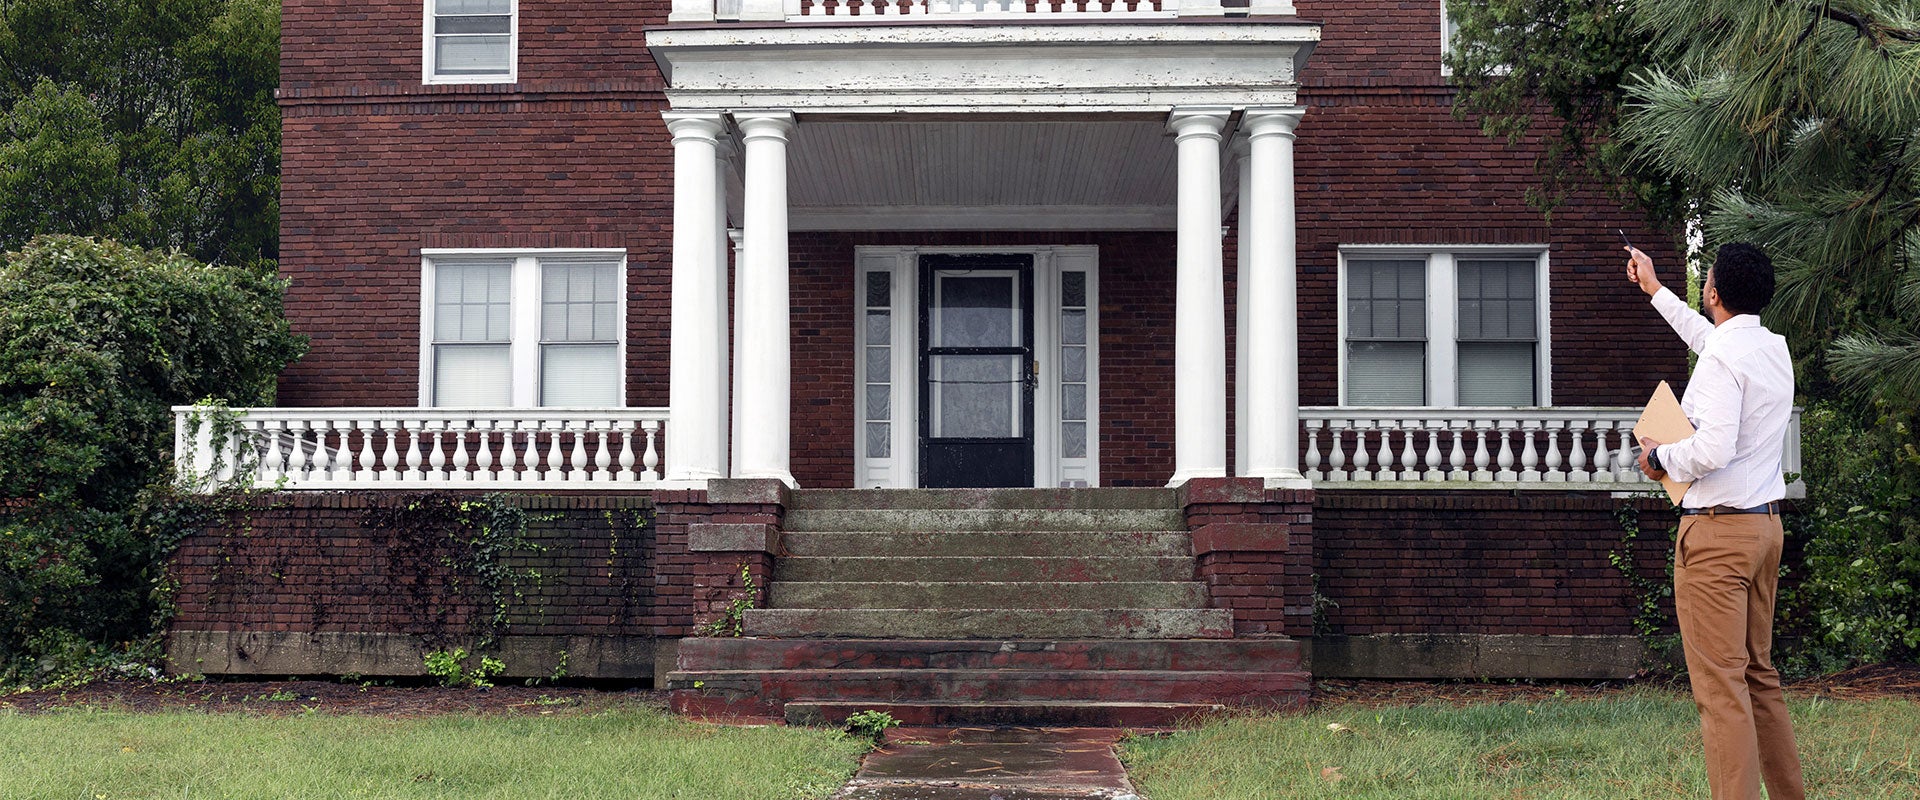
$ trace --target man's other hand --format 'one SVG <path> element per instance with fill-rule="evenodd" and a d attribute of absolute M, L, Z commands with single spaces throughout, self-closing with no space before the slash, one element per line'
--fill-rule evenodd
<path fill-rule="evenodd" d="M 1638 459 L 1639 469 L 1651 480 L 1658 481 L 1664 478 L 1667 473 L 1663 470 L 1654 470 L 1649 463 L 1649 453 L 1662 443 L 1655 441 L 1648 437 L 1638 437 L 1641 447 Z"/>
<path fill-rule="evenodd" d="M 1622 248 L 1630 253 L 1627 268 L 1627 277 L 1635 283 L 1650 297 L 1658 293 L 1662 287 L 1655 273 L 1653 262 L 1644 252 L 1630 246 Z"/>

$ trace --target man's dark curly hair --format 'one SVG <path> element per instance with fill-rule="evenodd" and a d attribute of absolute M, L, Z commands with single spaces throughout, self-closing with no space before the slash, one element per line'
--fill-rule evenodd
<path fill-rule="evenodd" d="M 1769 257 L 1757 247 L 1745 243 L 1726 243 L 1719 248 L 1712 269 L 1712 283 L 1719 295 L 1722 305 L 1735 314 L 1759 314 L 1771 301 L 1775 292 L 1775 277 L 1773 265 Z"/>

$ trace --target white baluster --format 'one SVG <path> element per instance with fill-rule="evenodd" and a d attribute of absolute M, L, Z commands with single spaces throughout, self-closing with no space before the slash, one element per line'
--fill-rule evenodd
<path fill-rule="evenodd" d="M 576 421 L 569 459 L 569 468 L 568 481 L 573 482 L 585 482 L 591 480 L 588 470 L 589 456 L 585 441 L 591 428 L 589 421 Z"/>
<path fill-rule="evenodd" d="M 1418 480 L 1421 476 L 1416 468 L 1418 456 L 1415 449 L 1415 439 L 1420 424 L 1418 420 L 1401 420 L 1400 424 L 1404 432 L 1404 448 L 1401 453 L 1399 479 L 1406 481 Z"/>
<path fill-rule="evenodd" d="M 406 432 L 408 441 L 406 457 L 407 471 L 407 479 L 413 481 L 424 481 L 426 476 L 422 469 L 423 463 L 423 454 L 420 446 L 425 427 L 424 420 L 414 420 L 403 424 L 403 428 Z"/>
<path fill-rule="evenodd" d="M 470 458 L 467 446 L 468 431 L 472 423 L 467 418 L 459 420 L 449 420 L 450 437 L 454 440 L 455 446 L 450 464 L 450 479 L 456 482 L 469 482 L 473 477 L 469 469 Z"/>
<path fill-rule="evenodd" d="M 1375 423 L 1380 427 L 1381 435 L 1379 447 L 1375 460 L 1377 467 L 1375 475 L 1377 480 L 1390 481 L 1396 478 L 1393 469 L 1393 462 L 1395 455 L 1391 442 L 1395 426 L 1394 420 L 1379 420 Z"/>
<path fill-rule="evenodd" d="M 1493 473 L 1489 470 L 1491 447 L 1488 438 L 1493 421 L 1480 420 L 1475 428 L 1474 438 L 1477 446 L 1474 456 L 1474 470 L 1471 477 L 1473 481 L 1479 482 L 1492 481 Z"/>
<path fill-rule="evenodd" d="M 612 463 L 612 455 L 610 447 L 610 441 L 615 423 L 609 421 L 603 424 L 597 422 L 592 426 L 600 431 L 598 437 L 598 450 L 594 457 L 595 472 L 594 479 L 600 481 L 611 481 L 614 477 L 609 468 Z"/>
<path fill-rule="evenodd" d="M 258 467 L 261 484 L 267 486 L 274 486 L 283 473 L 282 462 L 282 441 L 287 423 L 283 421 L 276 421 L 268 424 L 266 434 L 268 438 L 265 456 Z"/>
<path fill-rule="evenodd" d="M 1555 420 L 1545 423 L 1548 447 L 1545 457 L 1545 465 L 1543 479 L 1548 482 L 1566 482 L 1567 474 L 1561 471 L 1562 457 L 1559 445 L 1560 430 L 1568 424 L 1564 421 Z"/>
<path fill-rule="evenodd" d="M 377 461 L 377 452 L 373 441 L 380 424 L 376 420 L 362 420 L 355 424 L 361 433 L 361 445 L 360 454 L 354 479 L 358 481 L 370 482 L 377 479 L 375 472 Z"/>
<path fill-rule="evenodd" d="M 1329 420 L 1331 447 L 1329 459 L 1330 469 L 1328 473 L 1328 479 L 1334 481 L 1345 481 L 1350 479 L 1350 474 L 1345 470 L 1346 462 L 1343 440 L 1343 434 L 1348 425 L 1346 420 Z"/>
<path fill-rule="evenodd" d="M 1499 468 L 1494 477 L 1495 481 L 1517 481 L 1519 476 L 1513 468 L 1516 460 L 1512 446 L 1511 434 L 1516 425 L 1513 421 L 1501 420 L 1496 422 L 1498 434 L 1500 439 L 1500 450 L 1497 460 L 1497 464 Z"/>
<path fill-rule="evenodd" d="M 1463 438 L 1471 427 L 1471 421 L 1449 420 L 1446 427 L 1452 432 L 1452 446 L 1448 459 L 1449 471 L 1446 479 L 1454 481 L 1467 481 L 1470 476 L 1465 467 L 1467 458 L 1463 442 Z"/>
<path fill-rule="evenodd" d="M 1633 448 L 1638 445 L 1632 430 L 1633 422 L 1622 420 L 1619 424 L 1620 446 L 1616 452 L 1616 476 L 1620 482 L 1647 482 L 1645 476 L 1638 471 L 1636 459 Z"/>
<path fill-rule="evenodd" d="M 1584 482 L 1591 480 L 1591 474 L 1586 468 L 1588 463 L 1584 443 L 1589 423 L 1585 420 L 1569 420 L 1568 425 L 1571 443 L 1568 480 L 1576 482 Z"/>
<path fill-rule="evenodd" d="M 1355 481 L 1371 481 L 1373 476 L 1369 468 L 1371 461 L 1371 455 L 1367 440 L 1367 435 L 1370 429 L 1370 421 L 1353 420 L 1356 435 L 1355 450 L 1351 479 Z"/>
<path fill-rule="evenodd" d="M 562 442 L 566 428 L 567 420 L 552 420 L 548 435 L 547 470 L 543 476 L 543 481 L 560 482 L 567 478 L 564 468 L 565 458 Z"/>
<path fill-rule="evenodd" d="M 1613 452 L 1610 443 L 1611 424 L 1603 420 L 1595 423 L 1596 451 L 1591 479 L 1596 482 L 1610 483 L 1617 481 L 1613 468 Z"/>
<path fill-rule="evenodd" d="M 1542 473 L 1539 468 L 1538 454 L 1535 445 L 1536 433 L 1541 427 L 1540 420 L 1523 420 L 1521 424 L 1520 434 L 1524 445 L 1521 457 L 1520 481 L 1529 482 L 1539 482 L 1542 478 Z"/>
<path fill-rule="evenodd" d="M 538 439 L 543 423 L 538 420 L 522 420 L 516 425 L 525 429 L 526 437 L 521 454 L 520 461 L 522 465 L 521 474 L 518 480 L 525 481 L 538 481 L 542 480 Z"/>
<path fill-rule="evenodd" d="M 330 443 L 337 428 L 337 421 L 329 419 L 318 421 L 319 427 L 316 431 L 316 454 L 318 463 L 316 471 L 320 473 L 318 479 L 334 482 L 346 480 L 346 469 L 341 463 L 345 447 L 335 447 Z"/>
<path fill-rule="evenodd" d="M 476 419 L 474 425 L 478 435 L 478 446 L 474 460 L 474 481 L 489 482 L 495 480 L 492 470 L 494 459 L 492 448 L 492 435 L 496 420 L 490 419 Z"/>
<path fill-rule="evenodd" d="M 401 480 L 404 476 L 398 469 L 400 462 L 400 457 L 395 439 L 400 435 L 401 427 L 398 420 L 392 419 L 384 419 L 380 421 L 385 435 L 384 449 L 381 460 L 384 471 L 381 479 L 389 481 Z"/>
<path fill-rule="evenodd" d="M 652 483 L 659 481 L 659 473 L 657 469 L 659 462 L 659 457 L 656 445 L 656 437 L 660 427 L 660 422 L 656 420 L 648 420 L 643 423 L 645 434 L 645 449 L 642 463 L 645 469 L 642 478 L 644 483 Z"/>
<path fill-rule="evenodd" d="M 450 426 L 448 420 L 434 420 L 429 422 L 427 426 L 430 432 L 428 458 L 431 469 L 429 479 L 436 482 L 445 482 L 450 479 L 446 471 L 446 456 L 442 446 L 442 432 L 447 430 Z"/>
<path fill-rule="evenodd" d="M 287 471 L 290 481 L 308 481 L 310 464 L 305 446 L 305 437 L 306 421 L 295 420 L 288 422 L 290 451 L 288 455 L 288 464 Z"/>
<path fill-rule="evenodd" d="M 517 481 L 520 477 L 517 467 L 518 459 L 518 450 L 517 433 L 519 425 L 517 420 L 509 419 L 500 421 L 502 440 L 498 480 L 509 482 Z"/>
<path fill-rule="evenodd" d="M 1442 467 L 1442 452 L 1440 446 L 1441 431 L 1445 428 L 1445 420 L 1425 420 L 1422 427 L 1427 436 L 1427 446 L 1424 455 L 1426 469 L 1421 477 L 1426 481 L 1444 481 L 1445 473 Z"/>
<path fill-rule="evenodd" d="M 1322 457 L 1318 445 L 1318 436 L 1319 428 L 1316 421 L 1308 420 L 1306 429 L 1308 446 L 1305 455 L 1305 473 L 1310 479 L 1317 480 L 1324 479 L 1320 470 Z"/>
<path fill-rule="evenodd" d="M 637 433 L 636 427 L 630 424 L 621 425 L 621 450 L 618 462 L 621 468 L 617 479 L 622 482 L 633 482 L 636 478 L 633 468 L 636 462 L 634 443 Z"/>

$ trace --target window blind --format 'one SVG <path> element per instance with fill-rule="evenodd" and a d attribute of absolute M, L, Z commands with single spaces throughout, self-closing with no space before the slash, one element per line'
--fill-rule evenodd
<path fill-rule="evenodd" d="M 602 258 L 549 257 L 540 259 L 541 281 L 541 404 L 545 406 L 619 406 L 619 382 L 623 372 L 618 360 L 618 262 Z"/>
<path fill-rule="evenodd" d="M 1393 260 L 1352 260 L 1347 265 L 1347 403 L 1357 405 L 1423 405 L 1426 401 L 1426 285 L 1424 260 L 1397 259 Z"/>
<path fill-rule="evenodd" d="M 434 74 L 447 76 L 504 75 L 511 73 L 512 39 L 512 0 L 434 0 Z"/>

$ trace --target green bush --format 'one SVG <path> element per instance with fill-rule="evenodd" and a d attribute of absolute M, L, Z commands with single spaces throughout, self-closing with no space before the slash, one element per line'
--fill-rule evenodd
<path fill-rule="evenodd" d="M 1791 536 L 1801 539 L 1805 557 L 1799 575 L 1787 575 L 1781 605 L 1782 631 L 1795 636 L 1795 644 L 1783 654 L 1783 667 L 1796 674 L 1821 673 L 1865 663 L 1920 657 L 1920 528 L 1920 454 L 1914 446 L 1915 411 L 1895 409 L 1862 410 L 1817 403 L 1806 410 L 1802 423 L 1803 475 L 1809 491 L 1800 515 L 1790 518 Z"/>
<path fill-rule="evenodd" d="M 211 267 L 181 256 L 80 237 L 52 236 L 37 238 L 0 261 L 0 684 L 37 679 L 67 663 L 148 638 L 165 598 L 161 561 L 178 536 L 203 521 L 203 509 L 172 496 L 170 465 L 173 429 L 170 407 L 214 396 L 241 406 L 271 403 L 277 373 L 303 352 L 304 342 L 291 333 L 282 312 L 283 285 L 269 264 Z"/>

